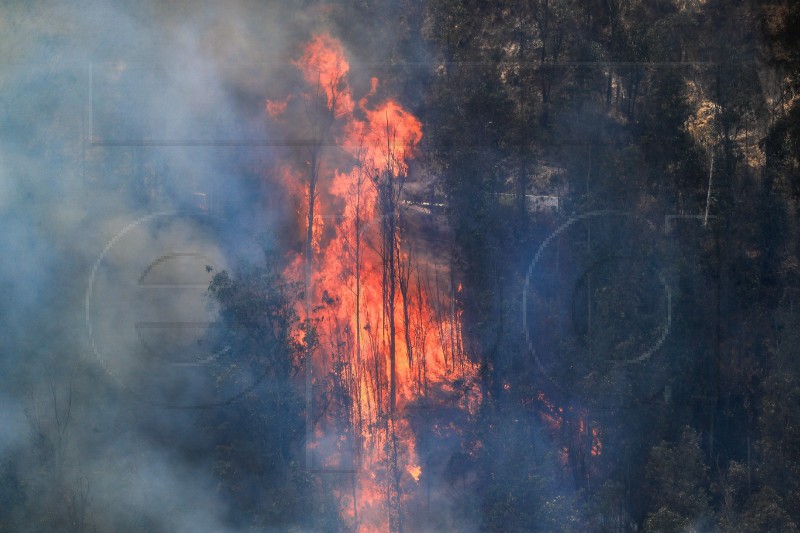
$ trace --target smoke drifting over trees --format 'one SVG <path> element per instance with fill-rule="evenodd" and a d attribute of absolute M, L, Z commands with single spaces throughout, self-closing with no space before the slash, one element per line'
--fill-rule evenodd
<path fill-rule="evenodd" d="M 0 531 L 796 531 L 800 525 L 798 366 L 800 135 L 798 8 L 793 1 L 543 1 L 123 2 L 86 0 L 74 2 L 8 2 L 0 7 L 0 317 Z"/>

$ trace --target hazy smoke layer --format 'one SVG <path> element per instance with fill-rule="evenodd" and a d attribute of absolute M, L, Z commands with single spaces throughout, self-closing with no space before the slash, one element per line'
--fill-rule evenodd
<path fill-rule="evenodd" d="M 232 529 L 216 487 L 204 431 L 195 410 L 167 409 L 141 402 L 189 407 L 217 401 L 210 378 L 191 364 L 208 355 L 199 348 L 186 362 L 169 359 L 193 340 L 191 325 L 208 321 L 215 310 L 204 293 L 210 278 L 206 265 L 217 270 L 271 242 L 284 219 L 281 204 L 264 185 L 263 174 L 271 159 L 270 132 L 264 128 L 264 96 L 274 80 L 274 67 L 321 19 L 314 9 L 289 11 L 280 3 L 270 7 L 261 2 L 5 2 L 0 9 L 0 272 L 2 331 L 0 367 L 0 454 L 3 508 L 28 511 L 0 511 L 2 522 L 19 530 L 180 531 L 223 531 Z M 158 324 L 182 323 L 176 330 Z"/>

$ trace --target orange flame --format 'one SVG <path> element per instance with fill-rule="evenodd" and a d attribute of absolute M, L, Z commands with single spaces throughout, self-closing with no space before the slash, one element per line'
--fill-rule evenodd
<path fill-rule="evenodd" d="M 349 64 L 345 57 L 343 48 L 339 42 L 326 34 L 321 34 L 313 38 L 305 47 L 301 58 L 294 63 L 301 71 L 305 80 L 311 87 L 325 95 L 328 108 L 336 111 L 338 116 L 353 112 L 353 103 L 345 78 L 349 70 Z"/>
<path fill-rule="evenodd" d="M 422 468 L 420 466 L 411 464 L 413 465 L 408 465 L 406 468 L 408 472 L 413 478 L 416 481 L 418 481 L 420 477 L 422 472 Z"/>
<path fill-rule="evenodd" d="M 364 163 L 368 171 L 382 170 L 388 167 L 398 174 L 405 174 L 407 170 L 407 162 L 414 156 L 413 152 L 422 137 L 422 130 L 420 121 L 391 99 L 373 109 L 363 109 L 367 118 L 366 122 L 355 121 L 350 124 L 346 134 L 351 145 L 357 146 L 361 143 L 366 143 L 368 147 Z"/>
<path fill-rule="evenodd" d="M 265 105 L 265 109 L 269 116 L 273 118 L 277 118 L 281 116 L 286 110 L 290 100 L 291 100 L 291 96 L 285 98 L 287 99 L 274 101 L 274 100 L 267 99 Z"/>
<path fill-rule="evenodd" d="M 328 454 L 317 462 L 329 467 L 348 455 L 345 448 L 351 446 L 359 472 L 354 495 L 342 489 L 342 514 L 360 531 L 385 531 L 405 499 L 414 492 L 421 475 L 413 432 L 402 412 L 408 404 L 426 398 L 432 387 L 456 396 L 454 382 L 476 383 L 477 371 L 465 356 L 461 339 L 461 314 L 451 300 L 457 288 L 440 286 L 451 277 L 438 274 L 438 267 L 410 252 L 411 235 L 387 235 L 385 221 L 388 216 L 400 221 L 400 207 L 390 213 L 380 211 L 379 182 L 390 175 L 398 188 L 406 177 L 408 166 L 423 135 L 421 122 L 399 103 L 389 99 L 370 106 L 380 80 L 372 78 L 370 92 L 359 100 L 359 118 L 355 116 L 346 74 L 350 70 L 341 45 L 327 34 L 312 38 L 296 63 L 308 85 L 325 96 L 326 104 L 340 122 L 346 153 L 338 154 L 339 169 L 323 170 L 317 191 L 312 234 L 312 321 L 316 324 L 317 342 L 313 362 L 317 389 L 337 383 L 349 397 L 342 413 L 330 415 L 344 417 L 348 430 L 340 430 L 341 438 L 324 434 L 336 430 L 336 420 L 323 420 L 315 431 L 314 454 Z M 296 224 L 305 232 L 309 200 L 302 163 L 296 171 L 290 164 L 279 168 L 286 188 L 298 204 Z M 304 278 L 304 255 L 298 252 L 285 271 L 290 280 Z M 474 389 L 461 397 L 459 407 L 474 412 L 481 397 Z M 392 374 L 396 383 L 394 402 L 390 397 Z M 387 273 L 386 263 L 393 260 L 394 275 Z M 306 319 L 304 305 L 298 304 L 299 315 Z M 306 339 L 305 333 L 296 333 L 295 341 Z M 388 297 L 393 283 L 394 299 Z M 275 112 L 286 109 L 273 105 Z M 351 161 L 343 169 L 342 160 Z M 394 322 L 394 337 L 389 333 Z"/>
<path fill-rule="evenodd" d="M 376 92 L 379 85 L 379 79 L 376 77 L 372 77 L 370 81 L 370 91 L 363 97 L 359 101 L 359 105 L 362 109 L 366 108 L 369 98 L 375 95 Z"/>
<path fill-rule="evenodd" d="M 600 437 L 600 432 L 599 428 L 592 428 L 592 439 L 591 456 L 600 456 L 602 453 L 602 441 Z"/>
<path fill-rule="evenodd" d="M 537 413 L 549 429 L 554 437 L 566 438 L 567 444 L 558 451 L 557 457 L 562 466 L 566 466 L 573 451 L 577 455 L 583 456 L 587 454 L 592 457 L 599 457 L 602 453 L 603 446 L 602 433 L 599 427 L 589 425 L 588 414 L 585 410 L 579 410 L 577 425 L 565 424 L 564 414 L 564 408 L 556 406 L 541 390 L 536 396 L 538 403 Z M 590 434 L 589 444 L 585 438 Z M 568 412 L 573 412 L 573 408 L 569 407 Z"/>

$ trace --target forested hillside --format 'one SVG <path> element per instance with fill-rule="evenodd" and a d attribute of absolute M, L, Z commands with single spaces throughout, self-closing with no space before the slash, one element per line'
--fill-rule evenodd
<path fill-rule="evenodd" d="M 425 30 L 441 63 L 425 99 L 430 160 L 439 175 L 457 245 L 457 266 L 464 280 L 465 327 L 479 357 L 486 396 L 472 431 L 468 467 L 475 472 L 473 502 L 482 508 L 482 528 L 494 531 L 564 530 L 587 531 L 795 531 L 798 523 L 798 489 L 795 481 L 797 406 L 797 163 L 798 6 L 790 2 L 537 2 L 464 3 L 431 2 Z M 531 208 L 526 198 L 558 196 L 557 212 Z"/>
<path fill-rule="evenodd" d="M 793 532 L 800 530 L 800 4 L 791 0 L 402 0 L 136 3 L 89 1 L 0 5 L 0 318 L 0 532 L 185 531 Z"/>

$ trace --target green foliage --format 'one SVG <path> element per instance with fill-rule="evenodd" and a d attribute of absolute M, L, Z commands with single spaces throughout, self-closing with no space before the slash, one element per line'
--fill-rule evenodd
<path fill-rule="evenodd" d="M 705 458 L 699 444 L 699 437 L 691 427 L 685 427 L 679 441 L 675 443 L 664 442 L 652 448 L 646 468 L 647 489 L 650 502 L 649 507 L 655 511 L 649 515 L 646 524 L 649 531 L 668 531 L 680 524 L 685 525 L 710 516 L 710 496 L 708 492 L 709 470 L 705 462 Z"/>
<path fill-rule="evenodd" d="M 577 495 L 568 505 L 583 506 L 587 529 L 680 531 L 743 520 L 742 509 L 767 509 L 767 496 L 753 496 L 769 484 L 789 517 L 779 524 L 800 519 L 796 442 L 797 404 L 794 324 L 779 311 L 795 294 L 800 275 L 797 244 L 800 153 L 796 96 L 800 45 L 788 37 L 799 10 L 792 2 L 662 1 L 646 2 L 456 2 L 437 0 L 426 7 L 426 33 L 441 64 L 429 92 L 426 122 L 429 162 L 446 197 L 464 291 L 461 298 L 468 340 L 482 363 L 487 407 L 477 418 L 484 445 L 500 437 L 498 413 L 522 408 L 530 414 L 516 422 L 533 433 L 543 414 L 553 416 L 537 399 L 544 390 L 554 406 L 597 405 L 585 416 L 604 430 L 604 453 L 586 460 L 579 446 L 588 439 L 567 422 L 543 440 L 555 450 L 566 444 L 566 471 L 574 472 L 567 491 Z M 493 459 L 491 468 L 476 464 L 488 529 L 513 528 L 532 523 L 547 490 Z M 528 300 L 528 338 L 522 338 L 518 294 L 536 247 L 571 215 L 595 209 L 634 212 L 643 231 L 627 233 L 596 221 L 558 239 L 558 253 L 540 261 Z M 660 286 L 649 264 L 632 258 L 632 249 L 652 259 L 671 287 L 672 323 L 666 342 L 644 365 L 622 366 L 617 361 L 651 340 L 662 311 L 651 294 Z M 559 195 L 559 214 L 520 210 L 524 194 Z M 492 444 L 492 450 L 530 468 L 541 468 L 545 455 Z M 610 243 L 629 252 L 602 272 L 593 268 Z M 562 297 L 570 293 L 585 306 L 570 316 Z M 664 239 L 660 239 L 664 216 L 677 215 Z M 748 518 L 751 530 L 782 526 Z M 708 465 L 729 464 L 712 476 Z M 666 435 L 679 435 L 671 441 L 658 443 Z M 504 193 L 516 202 L 498 201 Z"/>
<path fill-rule="evenodd" d="M 542 435 L 532 431 L 519 417 L 523 413 L 508 413 L 511 417 L 494 420 L 503 424 L 502 436 L 487 433 L 476 466 L 481 474 L 479 484 L 475 487 L 482 504 L 482 530 L 498 532 L 551 531 L 582 531 L 574 495 L 564 489 L 561 482 L 564 475 L 555 454 L 542 447 Z"/>
<path fill-rule="evenodd" d="M 210 341 L 218 348 L 218 387 L 223 390 L 244 390 L 245 394 L 232 403 L 206 413 L 206 423 L 212 432 L 216 454 L 215 472 L 220 482 L 220 489 L 233 504 L 235 520 L 246 527 L 270 528 L 302 525 L 328 529 L 338 522 L 338 515 L 328 493 L 324 493 L 300 464 L 304 435 L 304 402 L 296 384 L 292 379 L 298 368 L 302 346 L 293 340 L 293 332 L 299 323 L 294 309 L 300 295 L 298 284 L 285 283 L 276 263 L 267 260 L 263 265 L 244 265 L 233 275 L 225 271 L 215 274 L 209 288 L 209 293 L 219 305 L 220 322 Z"/>
<path fill-rule="evenodd" d="M 655 512 L 650 514 L 645 521 L 643 530 L 647 533 L 682 533 L 688 531 L 692 531 L 688 528 L 690 527 L 689 519 L 665 507 L 661 507 Z"/>
<path fill-rule="evenodd" d="M 288 379 L 298 367 L 298 347 L 292 337 L 292 328 L 296 326 L 298 319 L 293 306 L 299 296 L 299 285 L 285 282 L 274 264 L 268 261 L 265 265 L 256 266 L 252 265 L 244 266 L 234 276 L 225 271 L 215 274 L 209 287 L 209 294 L 218 303 L 222 327 L 213 333 L 210 341 L 216 345 L 221 356 L 219 362 L 222 367 L 239 366 L 246 362 L 256 367 L 255 371 L 282 379 Z M 222 368 L 220 374 L 224 376 L 226 368 Z"/>
<path fill-rule="evenodd" d="M 798 527 L 786 511 L 780 497 L 772 487 L 766 486 L 749 500 L 742 516 L 740 531 L 766 531 L 780 533 L 793 533 L 798 531 Z"/>

